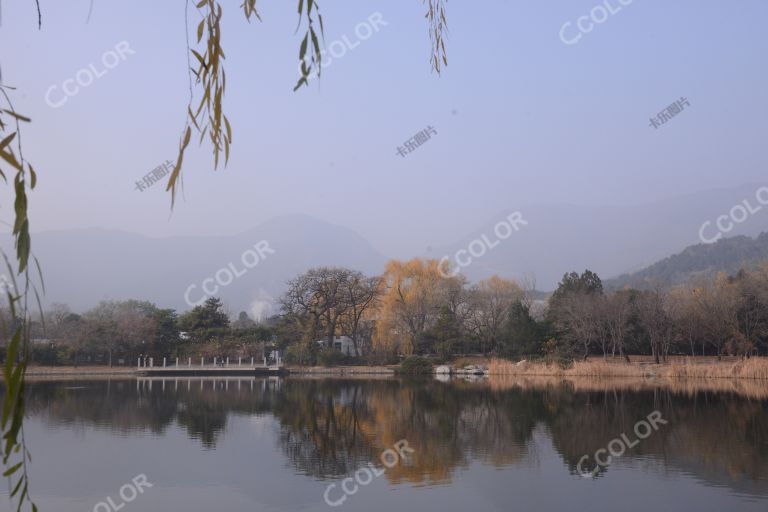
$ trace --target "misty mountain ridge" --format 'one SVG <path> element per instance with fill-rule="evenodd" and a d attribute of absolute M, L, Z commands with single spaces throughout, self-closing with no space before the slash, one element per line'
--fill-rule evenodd
<path fill-rule="evenodd" d="M 495 274 L 508 277 L 535 276 L 537 289 L 553 290 L 565 272 L 590 269 L 605 279 L 640 270 L 691 245 L 700 243 L 700 228 L 705 221 L 713 223 L 718 216 L 729 213 L 732 208 L 747 199 L 756 205 L 755 194 L 761 184 L 748 184 L 736 188 L 712 190 L 665 199 L 645 204 L 596 206 L 573 205 L 531 205 L 503 211 L 476 230 L 453 243 L 430 251 L 428 255 L 435 258 L 447 257 L 454 264 L 457 251 L 468 248 L 470 243 L 484 236 L 494 242 L 494 226 L 514 211 L 518 211 L 527 224 L 461 270 L 472 282 Z M 739 223 L 726 236 L 748 235 L 754 236 L 768 229 L 768 206 Z"/>
<path fill-rule="evenodd" d="M 90 308 L 100 300 L 145 299 L 162 306 L 183 310 L 191 308 L 184 295 L 193 286 L 187 297 L 194 303 L 204 296 L 202 289 L 204 279 L 234 314 L 244 309 L 257 318 L 275 312 L 275 300 L 284 292 L 286 281 L 314 266 L 346 266 L 371 275 L 382 273 L 388 257 L 378 252 L 368 240 L 353 230 L 303 214 L 275 217 L 244 232 L 225 236 L 177 236 L 157 238 L 115 230 L 97 228 L 39 232 L 32 236 L 32 248 L 43 269 L 46 286 L 45 304 L 62 301 L 78 312 Z M 452 264 L 458 251 L 467 251 L 472 242 L 475 256 L 468 266 L 458 269 L 473 282 L 495 274 L 509 278 L 534 277 L 539 290 L 553 290 L 565 272 L 590 269 L 606 279 L 649 267 L 641 280 L 657 271 L 651 265 L 692 245 L 700 244 L 699 231 L 704 221 L 712 221 L 754 194 L 760 185 L 745 185 L 737 188 L 707 191 L 640 205 L 581 206 L 569 205 L 532 205 L 503 211 L 478 228 L 450 243 L 417 256 L 440 259 L 446 256 Z M 754 236 L 768 229 L 768 208 L 755 213 L 727 234 L 732 238 L 693 251 L 711 251 L 747 243 L 739 235 Z M 254 245 L 266 241 L 271 250 L 250 269 L 242 264 L 248 250 L 252 261 Z M 508 233 L 502 229 L 500 238 L 494 228 L 516 211 L 527 223 Z M 731 269 L 724 256 L 713 256 L 712 268 Z M 675 280 L 692 271 L 680 270 L 659 273 Z M 9 235 L 1 245 L 8 255 L 13 253 Z M 478 240 L 487 246 L 479 252 Z M 749 258 L 761 258 L 759 250 Z M 229 272 L 236 276 L 229 282 Z"/>
<path fill-rule="evenodd" d="M 742 268 L 752 268 L 768 261 L 768 232 L 764 232 L 753 238 L 741 235 L 722 239 L 710 244 L 699 244 L 687 247 L 681 252 L 663 259 L 640 271 L 604 281 L 606 289 L 618 289 L 626 287 L 641 289 L 649 289 L 658 285 L 665 286 L 676 285 L 704 278 L 710 278 L 721 272 L 734 276 Z"/>
<path fill-rule="evenodd" d="M 193 284 L 189 297 L 194 304 L 202 297 L 203 279 L 216 279 L 216 272 L 228 268 L 236 277 L 223 286 L 216 282 L 217 293 L 233 313 L 244 310 L 257 318 L 274 312 L 274 301 L 283 291 L 287 280 L 313 266 L 330 265 L 349 266 L 370 274 L 380 272 L 386 261 L 367 241 L 350 229 L 321 221 L 305 215 L 288 215 L 272 219 L 244 232 L 229 236 L 180 236 L 157 238 L 126 232 L 99 228 L 41 232 L 33 235 L 33 253 L 39 260 L 43 270 L 46 288 L 45 303 L 59 302 L 68 304 L 75 312 L 90 308 L 101 300 L 147 299 L 161 306 L 184 310 L 191 307 L 184 296 Z M 265 252 L 254 267 L 248 269 L 242 261 L 251 262 L 245 252 L 255 253 L 254 246 L 264 241 L 273 252 Z M 7 254 L 12 247 L 6 235 L 3 247 Z M 223 272 L 220 281 L 225 283 L 229 280 Z"/>

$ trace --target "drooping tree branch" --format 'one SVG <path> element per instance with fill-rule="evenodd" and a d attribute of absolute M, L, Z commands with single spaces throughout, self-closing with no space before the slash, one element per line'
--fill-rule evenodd
<path fill-rule="evenodd" d="M 24 437 L 23 421 L 25 406 L 25 374 L 28 360 L 31 332 L 31 320 L 28 308 L 29 295 L 33 291 L 39 306 L 40 300 L 37 291 L 30 282 L 28 265 L 31 253 L 31 240 L 29 232 L 27 189 L 33 190 L 37 181 L 37 176 L 32 166 L 24 160 L 21 139 L 21 123 L 31 121 L 16 111 L 7 90 L 11 88 L 0 83 L 0 104 L 5 103 L 5 108 L 0 107 L 0 178 L 8 184 L 8 178 L 13 172 L 14 210 L 15 217 L 12 230 L 16 252 L 16 267 L 2 254 L 13 285 L 5 290 L 10 313 L 7 325 L 0 325 L 3 335 L 9 339 L 4 366 L 2 370 L 6 391 L 0 416 L 0 429 L 3 435 L 0 449 L 4 471 L 3 476 L 9 477 L 14 484 L 9 499 L 17 499 L 17 512 L 28 502 L 33 511 L 37 510 L 30 496 L 27 462 L 31 460 Z M 24 277 L 23 293 L 16 282 L 16 274 Z"/>
<path fill-rule="evenodd" d="M 318 78 L 321 76 L 321 52 L 320 43 L 314 25 L 316 19 L 319 25 L 321 37 L 324 37 L 324 28 L 322 16 L 319 11 L 319 6 L 316 0 L 307 0 L 305 12 L 303 10 L 304 4 L 304 0 L 299 0 L 298 10 L 299 18 L 299 23 L 297 26 L 297 32 L 304 18 L 307 23 L 307 27 L 306 32 L 299 49 L 299 60 L 301 63 L 301 76 L 294 87 L 294 92 L 304 85 L 308 85 L 309 76 L 315 71 Z"/>
<path fill-rule="evenodd" d="M 435 72 L 441 74 L 441 65 L 447 66 L 448 64 L 445 46 L 445 34 L 448 28 L 445 13 L 445 5 L 448 0 L 422 0 L 429 5 L 426 15 L 429 25 L 429 33 L 432 50 L 430 62 Z"/>

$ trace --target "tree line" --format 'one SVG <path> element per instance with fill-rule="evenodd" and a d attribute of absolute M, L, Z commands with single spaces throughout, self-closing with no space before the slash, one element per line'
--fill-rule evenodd
<path fill-rule="evenodd" d="M 82 364 L 135 365 L 140 357 L 152 358 L 158 362 L 164 357 L 168 359 L 194 357 L 256 357 L 260 360 L 267 351 L 267 345 L 271 337 L 271 329 L 254 321 L 243 311 L 235 321 L 229 318 L 220 299 L 212 297 L 199 306 L 181 314 L 172 309 L 163 309 L 148 301 L 131 300 L 117 301 L 103 301 L 93 308 L 81 314 L 74 313 L 65 304 L 54 304 L 43 315 L 45 322 L 32 322 L 30 358 L 33 363 L 55 365 L 64 364 L 76 366 Z M 7 310 L 0 310 L 0 321 L 4 327 L 12 326 L 15 320 L 10 318 Z M 4 350 L 0 345 L 0 356 L 4 357 Z"/>
<path fill-rule="evenodd" d="M 631 356 L 646 355 L 661 363 L 670 355 L 751 356 L 768 354 L 768 265 L 742 270 L 732 276 L 722 274 L 667 288 L 606 290 L 598 275 L 590 271 L 567 273 L 547 300 L 537 299 L 533 284 L 494 276 L 471 285 L 463 275 L 448 273 L 438 260 L 416 258 L 408 261 L 390 260 L 381 275 L 371 276 L 343 267 L 316 267 L 291 279 L 279 301 L 280 313 L 258 323 L 242 311 L 236 318 L 227 313 L 221 300 L 213 297 L 189 311 L 180 314 L 145 301 L 105 301 L 83 314 L 72 313 L 65 305 L 54 305 L 45 315 L 46 325 L 33 324 L 32 361 L 42 364 L 134 364 L 138 357 L 171 358 L 254 357 L 258 361 L 281 349 L 287 363 L 308 365 L 321 364 L 397 363 L 404 355 L 422 355 L 445 361 L 468 354 L 520 359 L 587 360 L 590 356 L 631 360 Z M 349 357 L 332 348 L 335 336 L 347 336 L 359 357 Z M 15 324 L 6 309 L 0 314 L 6 333 Z"/>
<path fill-rule="evenodd" d="M 650 355 L 659 363 L 671 355 L 751 356 L 768 353 L 768 265 L 742 270 L 732 277 L 723 274 L 668 288 L 605 290 L 598 275 L 590 271 L 566 273 L 548 300 L 536 300 L 532 284 L 494 277 L 470 285 L 461 274 L 449 278 L 438 260 L 413 259 L 405 262 L 390 260 L 381 276 L 370 278 L 339 268 L 315 269 L 289 282 L 289 290 L 282 299 L 283 322 L 295 329 L 288 353 L 295 361 L 310 364 L 323 355 L 314 340 L 347 334 L 361 351 L 375 360 L 388 360 L 400 354 L 432 355 L 445 360 L 465 354 L 534 359 L 539 358 L 586 359 L 591 356 L 620 357 L 630 362 L 630 355 Z"/>

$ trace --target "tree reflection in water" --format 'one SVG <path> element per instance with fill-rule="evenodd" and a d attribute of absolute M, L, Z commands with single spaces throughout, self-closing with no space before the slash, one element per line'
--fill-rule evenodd
<path fill-rule="evenodd" d="M 623 455 L 622 462 L 653 461 L 666 467 L 684 470 L 714 484 L 738 487 L 748 484 L 751 491 L 768 496 L 768 397 L 692 387 L 589 385 L 564 381 L 492 383 L 440 382 L 430 380 L 288 379 L 175 380 L 37 381 L 30 386 L 28 413 L 41 416 L 49 425 L 88 426 L 124 433 L 148 431 L 161 437 L 169 425 L 178 425 L 207 449 L 214 449 L 224 434 L 229 415 L 251 416 L 272 415 L 279 426 L 277 442 L 290 464 L 301 474 L 323 479 L 347 475 L 370 462 L 378 465 L 381 452 L 405 438 L 415 450 L 408 462 L 385 471 L 390 483 L 432 484 L 450 482 L 454 472 L 476 461 L 496 467 L 535 463 L 534 431 L 543 431 L 564 463 L 564 470 L 575 473 L 579 460 L 623 433 L 631 433 L 635 423 L 657 409 L 670 423 Z M 608 465 L 599 474 L 612 471 Z"/>

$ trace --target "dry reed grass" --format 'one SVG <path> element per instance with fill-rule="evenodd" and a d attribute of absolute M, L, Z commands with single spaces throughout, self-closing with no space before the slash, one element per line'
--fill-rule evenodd
<path fill-rule="evenodd" d="M 700 362 L 693 358 L 679 358 L 664 364 L 642 363 L 622 363 L 600 360 L 573 363 L 570 367 L 564 368 L 555 363 L 527 362 L 514 363 L 506 360 L 494 359 L 488 363 L 490 375 L 536 376 L 611 378 L 653 378 L 676 379 L 735 379 L 768 380 L 768 359 L 755 357 L 747 360 L 713 361 Z"/>
<path fill-rule="evenodd" d="M 533 390 L 550 389 L 564 386 L 576 392 L 599 392 L 628 391 L 632 392 L 651 391 L 667 391 L 673 394 L 692 396 L 701 392 L 720 393 L 730 393 L 758 400 L 768 400 L 768 386 L 765 382 L 755 379 L 647 379 L 631 378 L 625 379 L 619 378 L 611 379 L 584 377 L 524 376 L 502 375 L 495 375 L 478 385 L 488 384 L 493 391 L 506 391 L 512 389 Z"/>

